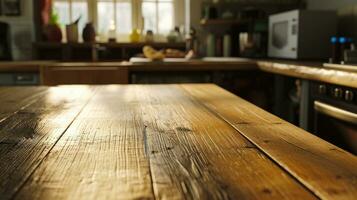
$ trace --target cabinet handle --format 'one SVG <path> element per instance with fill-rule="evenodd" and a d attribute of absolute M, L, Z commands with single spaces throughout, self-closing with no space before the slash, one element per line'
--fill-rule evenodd
<path fill-rule="evenodd" d="M 321 113 L 334 118 L 337 119 L 354 124 L 357 124 L 357 114 L 341 109 L 324 103 L 317 101 L 316 102 L 315 100 L 314 105 L 315 110 Z"/>
<path fill-rule="evenodd" d="M 30 75 L 17 75 L 16 77 L 16 81 L 33 81 L 34 79 L 34 77 Z"/>

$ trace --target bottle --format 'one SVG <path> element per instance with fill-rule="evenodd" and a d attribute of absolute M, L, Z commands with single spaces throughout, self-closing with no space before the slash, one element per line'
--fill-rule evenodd
<path fill-rule="evenodd" d="M 344 64 L 344 53 L 346 49 L 347 51 L 348 46 L 348 42 L 346 37 L 340 37 L 339 40 L 339 58 L 340 58 L 339 60 L 341 64 Z"/>
<path fill-rule="evenodd" d="M 175 42 L 183 42 L 183 38 L 179 27 L 177 25 L 174 30 L 175 30 L 176 38 L 177 36 L 177 41 Z"/>
<path fill-rule="evenodd" d="M 169 43 L 173 43 L 177 42 L 177 35 L 175 30 L 171 30 L 167 36 L 167 40 Z"/>
<path fill-rule="evenodd" d="M 231 54 L 232 45 L 231 47 L 232 43 L 232 40 L 231 35 L 227 34 L 225 36 L 224 34 L 223 43 L 223 56 L 225 57 L 229 57 L 233 56 Z"/>
<path fill-rule="evenodd" d="M 207 37 L 207 41 L 206 42 L 207 46 L 206 51 L 206 56 L 209 57 L 214 57 L 215 55 L 215 36 L 213 34 L 209 34 Z"/>
<path fill-rule="evenodd" d="M 95 29 L 92 23 L 87 23 L 83 30 L 82 37 L 84 42 L 95 42 L 96 32 L 95 34 Z"/>
<path fill-rule="evenodd" d="M 355 52 L 355 48 L 353 38 L 346 38 L 346 40 L 345 45 L 343 49 L 341 49 L 343 52 L 342 57 L 341 55 L 343 64 L 350 63 L 352 58 L 353 61 L 353 55 L 352 57 L 354 50 Z"/>
<path fill-rule="evenodd" d="M 223 55 L 223 37 L 219 36 L 218 35 L 215 39 L 215 56 L 218 57 L 222 57 Z"/>
<path fill-rule="evenodd" d="M 108 41 L 111 42 L 116 42 L 116 29 L 114 20 L 111 20 L 110 23 L 110 25 L 108 33 Z"/>
<path fill-rule="evenodd" d="M 136 43 L 140 41 L 140 31 L 137 29 L 133 29 L 131 34 L 130 35 L 130 42 Z"/>
<path fill-rule="evenodd" d="M 154 34 L 152 30 L 148 30 L 145 37 L 145 42 L 151 43 L 149 42 L 154 42 Z"/>

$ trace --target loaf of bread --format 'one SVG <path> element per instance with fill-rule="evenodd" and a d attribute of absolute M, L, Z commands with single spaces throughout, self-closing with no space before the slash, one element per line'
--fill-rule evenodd
<path fill-rule="evenodd" d="M 144 46 L 143 48 L 143 52 L 146 58 L 157 61 L 159 60 L 163 60 L 165 57 L 164 53 L 160 51 L 155 50 L 155 49 L 150 46 Z"/>

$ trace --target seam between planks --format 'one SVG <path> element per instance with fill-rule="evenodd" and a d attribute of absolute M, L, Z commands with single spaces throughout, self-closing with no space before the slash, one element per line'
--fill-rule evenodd
<path fill-rule="evenodd" d="M 258 145 L 252 140 L 235 127 L 230 121 L 226 120 L 226 118 L 217 112 L 214 111 L 203 103 L 197 98 L 194 96 L 181 85 L 177 85 L 189 96 L 190 99 L 195 101 L 196 103 L 200 105 L 208 111 L 218 118 L 222 120 L 234 129 L 238 133 L 246 139 L 253 145 L 264 155 L 270 160 L 274 163 L 290 177 L 293 179 L 300 185 L 308 191 L 315 197 L 318 199 L 324 199 L 321 197 L 311 189 L 309 188 L 308 184 L 303 183 L 299 178 L 295 177 L 293 173 L 292 173 L 278 162 L 271 156 L 267 153 Z"/>
<path fill-rule="evenodd" d="M 83 106 L 76 115 L 73 119 L 68 125 L 65 129 L 60 135 L 56 141 L 51 147 L 41 160 L 38 163 L 29 175 L 25 179 L 22 184 L 20 184 L 18 188 L 14 193 L 9 199 L 15 199 L 15 198 L 20 190 L 22 189 L 29 180 L 30 178 L 35 172 L 43 162 L 46 159 L 53 149 L 61 139 L 74 122 L 80 114 L 92 99 L 96 94 L 98 89 L 99 88 L 94 88 L 94 90 L 92 96 L 85 102 Z"/>
<path fill-rule="evenodd" d="M 142 137 L 144 137 L 145 153 L 148 159 L 149 169 L 150 177 L 151 191 L 153 195 L 153 199 L 156 200 L 156 196 L 154 187 L 153 176 L 152 168 L 151 163 L 151 157 L 149 152 L 148 151 L 147 134 L 146 130 L 147 126 L 145 124 L 143 132 L 144 136 Z"/>
<path fill-rule="evenodd" d="M 144 153 L 148 160 L 149 170 L 150 177 L 151 191 L 153 196 L 153 200 L 157 200 L 154 187 L 153 175 L 151 163 L 151 158 L 148 145 L 147 129 L 148 125 L 144 122 L 143 123 L 143 131 L 142 131 L 144 143 Z M 141 115 L 140 117 L 142 117 L 143 112 L 141 104 L 139 107 Z"/>
<path fill-rule="evenodd" d="M 12 116 L 18 113 L 18 112 L 27 108 L 33 104 L 35 104 L 37 99 L 40 98 L 41 95 L 48 92 L 48 90 L 44 90 L 39 92 L 34 95 L 32 95 L 28 97 L 30 102 L 31 103 L 28 103 L 22 106 L 22 107 L 6 116 L 0 119 L 0 123 L 1 123 Z"/>

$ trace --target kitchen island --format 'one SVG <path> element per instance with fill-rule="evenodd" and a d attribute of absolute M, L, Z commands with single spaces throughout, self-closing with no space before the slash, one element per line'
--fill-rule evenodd
<path fill-rule="evenodd" d="M 74 83 L 72 82 L 83 83 L 82 79 L 89 79 L 84 81 L 88 83 L 96 82 L 101 73 L 105 73 L 107 71 L 111 74 L 116 74 L 115 78 L 107 75 L 107 81 L 114 83 L 130 83 L 130 74 L 134 72 L 176 72 L 181 71 L 191 72 L 208 71 L 212 72 L 217 71 L 236 71 L 240 72 L 255 71 L 261 71 L 274 74 L 309 80 L 326 82 L 334 84 L 357 88 L 357 72 L 348 71 L 323 67 L 323 63 L 319 62 L 292 61 L 284 60 L 259 60 L 239 58 L 235 58 L 230 61 L 224 58 L 222 59 L 208 59 L 185 61 L 155 62 L 94 62 L 90 63 L 86 62 L 82 63 L 50 63 L 41 67 L 42 81 L 44 85 L 52 85 Z"/>
<path fill-rule="evenodd" d="M 208 199 L 354 199 L 357 195 L 357 157 L 304 131 L 228 92 L 212 84 L 185 84 L 181 85 L 128 85 L 36 87 L 0 87 L 0 199 Z"/>
<path fill-rule="evenodd" d="M 239 58 L 215 58 L 209 59 L 185 60 L 165 62 L 65 62 L 43 61 L 17 62 L 0 62 L 0 73 L 25 72 L 38 73 L 42 84 L 45 85 L 74 84 L 117 84 L 115 83 L 126 84 L 131 83 L 131 74 L 137 72 L 197 72 L 204 71 L 208 72 L 223 71 L 249 72 L 260 71 L 268 73 L 308 80 L 324 82 L 349 87 L 357 88 L 357 73 L 353 71 L 340 69 L 336 69 L 324 67 L 322 62 L 291 61 L 287 60 L 262 60 Z"/>

